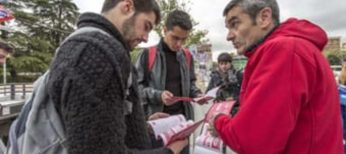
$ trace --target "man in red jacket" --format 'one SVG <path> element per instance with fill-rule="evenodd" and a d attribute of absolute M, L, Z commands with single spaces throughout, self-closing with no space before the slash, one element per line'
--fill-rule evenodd
<path fill-rule="evenodd" d="M 327 41 L 326 33 L 319 27 L 305 20 L 299 20 L 292 18 L 280 24 L 279 19 L 279 9 L 276 0 L 232 0 L 226 7 L 223 13 L 228 31 L 227 40 L 232 41 L 238 53 L 248 57 L 241 89 L 240 104 L 240 109 L 235 117 L 216 113 L 212 122 L 214 130 L 230 148 L 241 154 L 263 154 L 283 153 L 294 154 L 343 154 L 342 135 L 339 101 L 336 83 L 329 65 L 327 61 L 321 52 Z"/>

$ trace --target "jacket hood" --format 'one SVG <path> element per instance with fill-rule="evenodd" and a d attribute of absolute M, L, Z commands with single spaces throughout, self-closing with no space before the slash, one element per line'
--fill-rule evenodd
<path fill-rule="evenodd" d="M 300 20 L 293 18 L 291 18 L 279 25 L 269 38 L 270 37 L 281 36 L 295 37 L 304 39 L 312 43 L 321 50 L 322 50 L 327 43 L 327 41 L 328 41 L 326 32 L 323 29 L 316 25 L 306 20 Z"/>
<path fill-rule="evenodd" d="M 122 45 L 126 48 L 127 51 L 131 51 L 129 44 L 125 41 L 124 37 L 122 36 L 120 32 L 111 22 L 101 15 L 99 14 L 88 12 L 87 13 L 83 13 L 79 18 L 77 22 L 78 29 L 79 28 L 84 27 L 88 27 L 93 26 L 91 27 L 96 27 L 103 30 L 107 32 L 114 37 L 120 41 Z M 128 53 L 129 55 L 129 52 Z"/>

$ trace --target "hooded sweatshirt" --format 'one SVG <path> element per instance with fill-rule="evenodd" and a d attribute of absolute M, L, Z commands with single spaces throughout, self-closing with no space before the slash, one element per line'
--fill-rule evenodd
<path fill-rule="evenodd" d="M 240 110 L 233 118 L 227 115 L 221 115 L 216 118 L 214 122 L 217 131 L 225 143 L 238 153 L 243 154 L 263 153 L 268 154 L 280 153 L 295 154 L 339 154 L 343 153 L 342 137 L 342 128 L 341 124 L 339 98 L 336 83 L 333 74 L 327 61 L 321 52 L 327 41 L 326 33 L 319 27 L 305 20 L 290 19 L 280 25 L 259 44 L 254 48 L 245 53 L 248 58 L 248 62 L 246 66 L 241 90 L 240 103 Z"/>

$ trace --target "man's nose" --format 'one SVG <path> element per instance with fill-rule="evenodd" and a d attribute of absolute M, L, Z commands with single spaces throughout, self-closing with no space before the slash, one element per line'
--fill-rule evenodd
<path fill-rule="evenodd" d="M 177 42 L 177 46 L 180 48 L 183 46 L 184 42 L 182 40 L 178 40 Z"/>
<path fill-rule="evenodd" d="M 234 32 L 233 33 L 230 29 L 229 32 L 228 32 L 226 40 L 229 41 L 233 41 L 235 37 Z"/>
<path fill-rule="evenodd" d="M 142 38 L 143 42 L 147 43 L 148 42 L 149 34 L 150 33 L 148 33 L 144 34 L 144 36 Z"/>

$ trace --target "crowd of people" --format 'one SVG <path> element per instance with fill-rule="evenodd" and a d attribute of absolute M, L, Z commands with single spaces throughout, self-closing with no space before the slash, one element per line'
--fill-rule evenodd
<path fill-rule="evenodd" d="M 150 133 L 146 120 L 156 119 L 178 114 L 182 114 L 188 119 L 194 119 L 192 105 L 188 102 L 174 100 L 175 96 L 198 98 L 203 96 L 203 92 L 195 85 L 196 79 L 193 56 L 183 47 L 193 27 L 189 14 L 180 10 L 171 11 L 164 22 L 163 36 L 158 44 L 142 51 L 135 65 L 131 63 L 129 52 L 140 43 L 148 41 L 149 33 L 161 20 L 160 8 L 155 0 L 105 0 L 100 14 L 92 13 L 85 13 L 80 16 L 77 23 L 77 34 L 69 36 L 59 47 L 49 70 L 49 77 L 47 83 L 47 92 L 62 121 L 67 140 L 62 145 L 67 148 L 67 153 L 79 154 L 98 153 L 163 153 L 186 154 L 191 153 L 187 138 L 173 142 L 166 147 Z M 225 7 L 223 14 L 226 28 L 227 40 L 232 42 L 238 54 L 246 56 L 248 60 L 245 70 L 236 70 L 232 64 L 232 57 L 227 53 L 220 54 L 218 58 L 218 69 L 212 72 L 207 90 L 220 86 L 215 102 L 235 100 L 237 105 L 230 114 L 214 113 L 213 118 L 209 125 L 212 134 L 221 138 L 226 145 L 236 152 L 242 154 L 262 153 L 323 154 L 339 154 L 344 153 L 341 117 L 341 111 L 345 110 L 344 97 L 339 97 L 338 88 L 328 62 L 321 52 L 328 41 L 326 32 L 318 26 L 308 21 L 292 18 L 280 23 L 280 12 L 276 0 L 231 0 Z M 0 43 L 0 62 L 2 63 L 11 49 Z M 339 90 L 342 96 L 346 95 L 344 73 L 341 73 Z M 97 29 L 89 32 L 80 32 L 88 28 Z M 202 99 L 198 103 L 202 105 L 209 102 Z M 27 145 L 35 146 L 35 140 Z M 340 98 L 342 103 L 340 111 Z"/>

